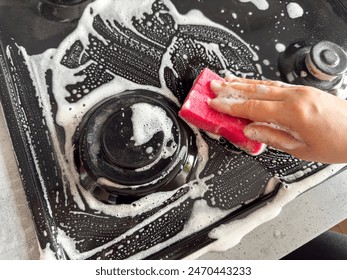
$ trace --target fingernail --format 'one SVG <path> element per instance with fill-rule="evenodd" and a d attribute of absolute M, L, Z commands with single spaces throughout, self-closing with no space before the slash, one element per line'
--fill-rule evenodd
<path fill-rule="evenodd" d="M 260 142 L 264 142 L 262 141 L 261 140 L 261 136 L 257 130 L 257 129 L 254 128 L 249 126 L 246 126 L 243 132 L 244 132 L 245 136 L 250 139 L 253 140 L 259 141 Z"/>
<path fill-rule="evenodd" d="M 226 102 L 229 98 L 231 101 L 229 102 L 234 102 L 235 104 L 237 99 L 239 103 L 243 102 L 247 99 L 246 98 L 242 92 L 238 90 L 233 88 L 233 83 L 219 81 L 217 80 L 213 80 L 210 85 L 212 90 L 218 98 L 225 98 Z"/>
<path fill-rule="evenodd" d="M 223 81 L 217 80 L 212 80 L 210 83 L 210 87 L 213 91 L 216 90 L 220 89 L 222 85 Z"/>
<path fill-rule="evenodd" d="M 208 100 L 208 103 L 211 108 L 219 112 L 224 113 L 230 113 L 231 111 L 231 102 L 227 102 L 226 103 L 225 98 L 220 98 L 216 97 L 218 98 Z"/>
<path fill-rule="evenodd" d="M 221 103 L 220 99 L 218 98 L 210 99 L 210 97 L 207 101 L 208 105 L 212 107 L 213 108 L 218 107 Z"/>

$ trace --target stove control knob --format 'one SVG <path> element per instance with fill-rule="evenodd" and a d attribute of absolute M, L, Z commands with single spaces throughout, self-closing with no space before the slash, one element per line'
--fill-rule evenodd
<path fill-rule="evenodd" d="M 327 81 L 331 81 L 337 78 L 341 78 L 347 69 L 347 56 L 345 52 L 341 47 L 334 43 L 327 41 L 323 41 L 313 45 L 306 57 L 305 62 L 307 68 L 310 73 L 315 77 L 320 80 Z"/>
<path fill-rule="evenodd" d="M 338 94 L 338 90 L 344 86 L 344 77 L 347 70 L 347 55 L 343 48 L 333 42 L 327 41 L 322 41 L 314 44 L 305 42 L 296 42 L 288 46 L 285 52 L 281 53 L 279 57 L 279 68 L 282 79 L 289 83 L 303 85 L 311 86 L 334 94 Z"/>

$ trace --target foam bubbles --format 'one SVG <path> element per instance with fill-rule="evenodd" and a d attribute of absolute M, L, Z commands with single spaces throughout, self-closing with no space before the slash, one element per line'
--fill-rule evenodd
<path fill-rule="evenodd" d="M 133 134 L 132 140 L 134 140 L 136 146 L 140 146 L 146 143 L 157 133 L 161 131 L 164 135 L 164 142 L 174 141 L 172 133 L 172 128 L 173 124 L 171 119 L 170 119 L 162 108 L 146 103 L 138 103 L 131 106 L 132 112 Z"/>
<path fill-rule="evenodd" d="M 286 48 L 284 44 L 280 43 L 277 43 L 275 46 L 276 50 L 280 53 L 285 51 Z"/>
<path fill-rule="evenodd" d="M 290 176 L 291 166 L 283 164 L 285 159 L 274 161 L 264 155 L 257 160 L 262 164 L 255 163 L 253 158 L 242 156 L 240 151 L 228 149 L 219 154 L 213 151 L 215 140 L 204 138 L 196 128 L 199 162 L 195 179 L 173 191 L 153 193 L 136 201 L 137 203 L 108 205 L 96 200 L 89 191 L 80 186 L 80 179 L 74 165 L 72 138 L 77 127 L 86 112 L 102 100 L 127 90 L 144 89 L 160 93 L 178 103 L 172 92 L 179 87 L 180 71 L 186 70 L 192 60 L 202 64 L 213 65 L 217 69 L 230 70 L 233 74 L 253 77 L 260 68 L 260 63 L 254 68 L 254 61 L 258 60 L 257 53 L 244 41 L 233 32 L 207 18 L 199 10 L 193 10 L 184 15 L 179 14 L 170 1 L 140 1 L 99 0 L 91 4 L 82 17 L 76 30 L 63 41 L 57 50 L 52 49 L 40 55 L 26 58 L 40 97 L 44 100 L 43 109 L 53 140 L 65 181 L 70 183 L 57 193 L 56 207 L 51 210 L 59 228 L 57 234 L 61 245 L 71 258 L 80 259 L 96 257 L 101 258 L 144 258 L 174 244 L 224 217 L 239 206 L 239 196 L 245 197 L 244 203 L 248 203 L 258 196 L 259 178 L 264 182 L 268 182 L 273 173 L 264 172 L 263 165 L 274 173 L 279 164 L 283 167 L 280 176 Z M 172 133 L 172 122 L 161 108 L 145 103 L 132 105 L 133 140 L 138 146 L 147 143 L 158 132 L 163 133 L 165 144 L 160 157 L 166 157 L 175 152 L 175 143 Z M 240 238 L 261 223 L 278 214 L 278 204 L 265 211 L 253 214 L 254 219 L 240 220 Z M 49 68 L 53 73 L 52 91 L 58 107 L 58 114 L 53 117 L 47 92 L 45 75 Z M 233 231 L 217 234 L 223 250 L 239 242 Z M 207 165 L 209 157 L 222 157 L 222 163 L 215 175 L 206 173 L 214 164 Z M 66 135 L 63 150 L 57 138 L 56 123 L 63 128 Z M 252 2 L 259 10 L 266 10 L 270 5 L 264 0 L 253 1 L 239 0 L 243 2 Z M 174 168 L 186 153 L 186 147 L 183 147 Z M 108 184 L 103 177 L 97 181 L 103 185 Z M 147 155 L 153 152 L 153 146 L 146 148 Z M 285 46 L 279 43 L 276 50 L 280 50 Z M 233 12 L 232 16 L 235 20 L 238 16 Z M 268 191 L 274 190 L 264 184 Z M 45 196 L 46 202 L 50 203 L 49 198 Z"/>
<path fill-rule="evenodd" d="M 295 2 L 291 2 L 285 7 L 287 8 L 287 12 L 289 16 L 289 17 L 293 19 L 298 18 L 303 16 L 304 12 L 303 8 L 297 3 Z"/>
<path fill-rule="evenodd" d="M 249 2 L 250 2 L 256 6 L 259 10 L 267 10 L 269 7 L 269 5 L 267 1 L 265 0 L 239 0 L 239 1 L 244 3 Z"/>

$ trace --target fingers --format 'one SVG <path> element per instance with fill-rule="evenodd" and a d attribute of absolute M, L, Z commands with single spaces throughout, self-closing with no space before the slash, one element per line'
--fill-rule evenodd
<path fill-rule="evenodd" d="M 212 90 L 216 95 L 217 96 L 223 98 L 227 98 L 240 99 L 244 100 L 246 99 L 246 95 L 242 91 L 237 89 L 232 86 L 232 83 L 229 83 L 216 80 L 212 80 L 214 81 L 211 81 L 210 86 Z"/>
<path fill-rule="evenodd" d="M 297 150 L 305 148 L 307 145 L 303 142 L 295 137 L 291 133 L 284 130 L 265 123 L 264 124 L 254 123 L 250 123 L 244 130 L 245 135 L 249 138 L 266 144 L 273 147 L 288 153 L 292 153 Z"/>
<path fill-rule="evenodd" d="M 294 88 L 286 88 L 258 83 L 251 84 L 235 82 L 224 82 L 213 80 L 210 85 L 213 92 L 219 97 L 227 97 L 239 99 L 250 99 L 269 100 L 278 101 L 286 99 L 288 96 L 288 94 L 293 94 Z"/>
<path fill-rule="evenodd" d="M 285 83 L 280 81 L 266 80 L 261 80 L 251 79 L 241 78 L 236 76 L 228 75 L 230 76 L 226 76 L 225 79 L 228 82 L 236 82 L 248 84 L 261 84 L 269 86 L 273 86 L 280 87 L 289 88 L 294 86 L 295 85 Z"/>
<path fill-rule="evenodd" d="M 243 100 L 228 98 L 219 98 L 219 97 L 209 101 L 209 105 L 215 110 L 219 112 L 233 116 L 247 119 L 258 122 L 271 122 L 277 124 L 276 119 L 281 118 L 283 110 L 282 106 L 282 102 L 278 101 L 249 100 Z"/>

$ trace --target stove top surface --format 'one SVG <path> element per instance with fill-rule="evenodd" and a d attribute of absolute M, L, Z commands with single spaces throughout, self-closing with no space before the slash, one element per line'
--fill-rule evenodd
<path fill-rule="evenodd" d="M 58 259 L 99 259 L 152 258 L 180 259 L 210 248 L 231 233 L 215 234 L 221 229 L 256 212 L 275 199 L 288 186 L 302 185 L 311 187 L 339 171 L 341 167 L 329 166 L 318 163 L 302 161 L 272 148 L 253 158 L 222 139 L 216 139 L 184 123 L 176 114 L 197 75 L 206 67 L 222 75 L 228 72 L 241 76 L 259 79 L 281 79 L 278 62 L 285 47 L 297 42 L 304 42 L 309 45 L 322 41 L 330 41 L 345 49 L 346 1 L 300 1 L 300 5 L 291 7 L 287 1 L 262 1 L 268 8 L 236 0 L 222 1 L 145 1 L 139 10 L 132 0 L 126 12 L 118 9 L 120 0 L 97 1 L 86 8 L 87 1 L 75 1 L 75 8 L 65 7 L 63 2 L 52 8 L 47 1 L 27 1 L 13 0 L 0 3 L 0 96 L 27 197 L 36 226 L 40 246 L 44 252 L 52 251 Z M 80 22 L 74 19 L 85 7 L 85 12 Z M 273 214 L 278 207 L 274 204 Z"/>

